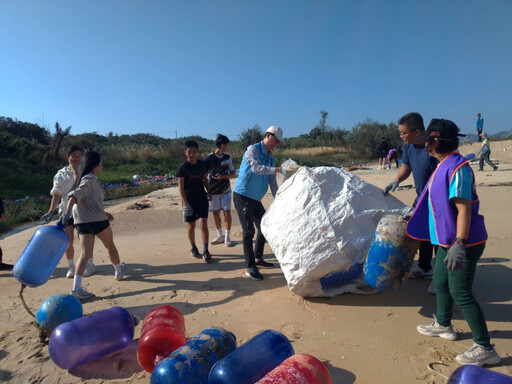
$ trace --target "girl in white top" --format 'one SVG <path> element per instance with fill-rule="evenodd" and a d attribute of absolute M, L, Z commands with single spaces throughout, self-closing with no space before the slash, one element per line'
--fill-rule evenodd
<path fill-rule="evenodd" d="M 121 263 L 118 251 L 113 241 L 113 234 L 110 222 L 115 218 L 109 213 L 104 211 L 103 205 L 104 191 L 97 177 L 102 171 L 102 164 L 100 154 L 94 151 L 89 151 L 85 156 L 82 174 L 78 187 L 68 194 L 67 208 L 60 220 L 65 223 L 71 216 L 72 211 L 74 221 L 79 237 L 81 249 L 81 254 L 78 260 L 73 286 L 72 295 L 79 299 L 85 299 L 94 295 L 82 288 L 82 278 L 87 262 L 92 258 L 95 238 L 96 236 L 100 239 L 107 250 L 110 259 L 115 269 L 115 280 L 122 280 L 126 267 L 125 263 Z"/>
<path fill-rule="evenodd" d="M 80 173 L 83 152 L 82 148 L 76 145 L 72 145 L 67 149 L 66 154 L 68 165 L 57 172 L 53 179 L 53 187 L 50 193 L 52 197 L 49 211 L 41 217 L 41 224 L 48 224 L 51 220 L 57 205 L 59 209 L 59 215 L 63 213 L 66 209 L 68 199 L 67 195 L 74 188 Z M 72 218 L 69 222 L 65 223 L 65 230 L 69 238 L 69 244 L 66 252 L 66 256 L 68 263 L 68 270 L 65 277 L 73 278 L 75 272 L 74 257 L 74 231 L 75 227 Z M 91 257 L 83 276 L 90 276 L 96 271 Z"/>

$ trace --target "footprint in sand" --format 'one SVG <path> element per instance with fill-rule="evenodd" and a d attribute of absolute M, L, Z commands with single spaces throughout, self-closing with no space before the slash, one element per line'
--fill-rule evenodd
<path fill-rule="evenodd" d="M 292 342 L 301 338 L 302 336 L 302 330 L 294 326 L 289 324 L 285 324 L 280 327 L 280 332 L 282 333 Z"/>

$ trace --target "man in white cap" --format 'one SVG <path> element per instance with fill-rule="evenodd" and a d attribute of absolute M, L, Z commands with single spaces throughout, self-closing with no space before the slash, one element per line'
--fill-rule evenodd
<path fill-rule="evenodd" d="M 248 147 L 243 157 L 238 177 L 233 190 L 233 200 L 243 231 L 243 246 L 247 267 L 247 276 L 254 280 L 263 280 L 262 276 L 257 267 L 274 268 L 273 264 L 263 260 L 263 253 L 266 240 L 261 232 L 260 224 L 265 211 L 261 201 L 270 186 L 272 194 L 275 198 L 278 187 L 275 175 L 282 169 L 274 166 L 274 159 L 271 152 L 277 145 L 284 142 L 282 138 L 282 129 L 277 126 L 269 126 L 262 141 Z M 254 225 L 258 231 L 253 249 L 253 239 L 255 232 Z"/>

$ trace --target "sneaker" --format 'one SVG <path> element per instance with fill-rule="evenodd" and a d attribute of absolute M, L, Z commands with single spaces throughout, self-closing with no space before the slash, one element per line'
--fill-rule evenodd
<path fill-rule="evenodd" d="M 83 276 L 86 277 L 90 276 L 96 272 L 96 268 L 92 261 L 93 260 L 89 261 L 87 265 L 86 266 Z"/>
<path fill-rule="evenodd" d="M 493 170 L 495 171 L 499 170 L 498 169 L 497 165 L 496 168 L 495 166 Z"/>
<path fill-rule="evenodd" d="M 433 272 L 431 268 L 429 271 L 425 271 L 417 265 L 411 270 L 409 278 L 412 279 L 432 279 Z"/>
<path fill-rule="evenodd" d="M 1 262 L 0 263 L 0 270 L 3 271 L 9 271 L 13 269 L 13 265 L 12 264 L 8 264 Z"/>
<path fill-rule="evenodd" d="M 436 290 L 435 285 L 433 280 L 432 280 L 427 290 L 427 293 L 432 295 L 436 295 Z"/>
<path fill-rule="evenodd" d="M 126 271 L 126 263 L 122 262 L 120 264 L 120 272 L 116 271 L 118 270 L 116 269 L 115 274 L 115 278 L 118 282 L 119 281 L 123 280 L 124 276 L 124 272 Z"/>
<path fill-rule="evenodd" d="M 193 246 L 191 250 L 191 255 L 195 258 L 200 259 L 201 257 L 201 255 L 198 250 L 196 246 Z"/>
<path fill-rule="evenodd" d="M 436 337 L 440 337 L 444 339 L 454 341 L 457 337 L 457 333 L 453 330 L 452 326 L 443 326 L 439 325 L 435 316 L 434 317 L 434 321 L 426 325 L 417 325 L 417 331 L 422 334 L 428 336 Z"/>
<path fill-rule="evenodd" d="M 68 266 L 68 269 L 66 275 L 67 278 L 73 278 L 74 276 L 75 271 L 75 267 L 73 264 L 72 266 Z"/>
<path fill-rule="evenodd" d="M 259 271 L 257 267 L 251 267 L 247 269 L 246 274 L 249 277 L 254 280 L 256 280 L 258 281 L 263 279 L 263 277 Z"/>
<path fill-rule="evenodd" d="M 224 236 L 220 235 L 218 237 L 214 239 L 211 243 L 213 245 L 221 244 L 224 243 Z"/>
<path fill-rule="evenodd" d="M 83 300 L 91 297 L 95 295 L 87 291 L 83 288 L 78 289 L 80 290 L 73 290 L 69 293 L 79 300 Z"/>
<path fill-rule="evenodd" d="M 486 349 L 486 348 L 475 343 L 465 352 L 456 356 L 456 360 L 461 364 L 466 365 L 474 365 L 480 367 L 486 364 L 491 365 L 499 364 L 501 361 L 501 359 L 491 344 L 490 349 Z"/>
<path fill-rule="evenodd" d="M 224 243 L 226 246 L 227 247 L 233 247 L 234 245 L 234 244 L 230 239 L 226 239 L 225 238 Z"/>
<path fill-rule="evenodd" d="M 269 262 L 267 262 L 262 259 L 256 259 L 256 265 L 260 267 L 269 268 L 274 268 L 274 264 Z"/>
<path fill-rule="evenodd" d="M 205 262 L 209 264 L 213 262 L 213 260 L 209 252 L 210 251 L 205 251 L 202 256 Z"/>

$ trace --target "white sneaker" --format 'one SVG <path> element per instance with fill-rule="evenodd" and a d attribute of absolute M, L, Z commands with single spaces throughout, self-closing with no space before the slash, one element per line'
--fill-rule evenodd
<path fill-rule="evenodd" d="M 436 337 L 440 337 L 444 339 L 454 341 L 457 337 L 457 333 L 453 330 L 452 326 L 441 326 L 437 321 L 436 317 L 434 315 L 434 321 L 426 325 L 417 325 L 417 331 L 421 334 L 428 336 Z"/>
<path fill-rule="evenodd" d="M 429 271 L 425 271 L 417 265 L 411 270 L 409 278 L 412 279 L 432 279 L 433 271 L 431 268 Z"/>
<path fill-rule="evenodd" d="M 91 259 L 86 266 L 83 276 L 86 277 L 90 276 L 95 273 L 96 269 L 95 265 L 93 263 Z"/>
<path fill-rule="evenodd" d="M 227 248 L 228 247 L 233 247 L 234 245 L 232 241 L 228 238 L 224 240 L 224 242 Z"/>
<path fill-rule="evenodd" d="M 68 266 L 68 269 L 66 275 L 67 278 L 73 278 L 74 276 L 75 271 L 75 267 L 74 265 L 72 266 Z"/>
<path fill-rule="evenodd" d="M 116 268 L 115 274 L 115 278 L 118 282 L 119 281 L 123 280 L 124 276 L 124 272 L 126 271 L 126 263 L 122 262 L 121 261 L 120 266 L 121 271 L 119 274 Z"/>
<path fill-rule="evenodd" d="M 433 280 L 432 280 L 427 290 L 427 293 L 432 295 L 436 295 L 436 290 L 435 285 Z"/>
<path fill-rule="evenodd" d="M 81 300 L 89 298 L 95 295 L 85 290 L 84 288 L 80 288 L 79 290 L 73 290 L 69 293 L 79 300 Z"/>
<path fill-rule="evenodd" d="M 486 364 L 491 365 L 499 364 L 502 361 L 492 345 L 489 350 L 485 349 L 484 347 L 474 343 L 472 347 L 462 354 L 457 355 L 456 358 L 457 362 L 464 365 L 474 365 L 480 367 Z"/>
<path fill-rule="evenodd" d="M 218 237 L 214 239 L 211 243 L 213 245 L 221 244 L 224 243 L 224 236 L 220 235 Z"/>

